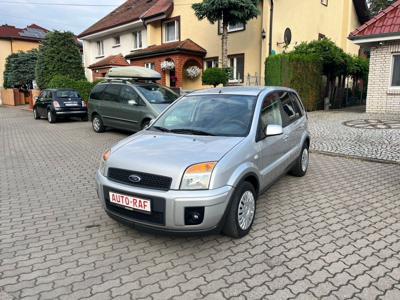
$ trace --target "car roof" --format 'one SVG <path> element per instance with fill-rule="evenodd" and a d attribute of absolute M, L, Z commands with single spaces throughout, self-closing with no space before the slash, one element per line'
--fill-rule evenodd
<path fill-rule="evenodd" d="M 262 92 L 268 92 L 276 90 L 280 90 L 289 91 L 295 92 L 295 91 L 289 88 L 276 86 L 250 86 L 246 87 L 242 86 L 236 86 L 234 87 L 227 87 L 213 88 L 198 90 L 190 93 L 189 95 L 198 95 L 217 94 L 236 95 L 240 95 L 257 96 Z"/>
<path fill-rule="evenodd" d="M 76 90 L 71 88 L 50 88 L 48 89 L 44 89 L 47 91 L 75 91 L 76 93 Z"/>

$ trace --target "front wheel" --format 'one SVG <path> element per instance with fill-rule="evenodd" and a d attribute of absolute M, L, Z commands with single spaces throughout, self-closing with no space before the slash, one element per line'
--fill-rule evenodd
<path fill-rule="evenodd" d="M 304 144 L 302 148 L 302 150 L 299 156 L 296 160 L 295 164 L 291 170 L 290 169 L 290 174 L 294 176 L 301 177 L 305 175 L 308 169 L 309 161 L 309 149 L 308 144 Z"/>
<path fill-rule="evenodd" d="M 105 131 L 105 127 L 101 118 L 99 115 L 94 115 L 92 119 L 92 126 L 94 131 L 98 133 L 104 132 Z"/>
<path fill-rule="evenodd" d="M 36 108 L 34 108 L 33 111 L 33 115 L 35 120 L 41 119 L 40 118 L 40 117 L 38 113 Z"/>
<path fill-rule="evenodd" d="M 244 181 L 237 187 L 232 197 L 227 217 L 222 231 L 226 235 L 235 238 L 240 238 L 248 234 L 252 226 L 255 217 L 256 209 L 256 203 L 257 195 L 254 187 L 250 182 Z"/>
<path fill-rule="evenodd" d="M 50 109 L 47 113 L 48 122 L 50 123 L 54 123 L 56 122 L 56 118 L 54 113 L 53 113 Z"/>

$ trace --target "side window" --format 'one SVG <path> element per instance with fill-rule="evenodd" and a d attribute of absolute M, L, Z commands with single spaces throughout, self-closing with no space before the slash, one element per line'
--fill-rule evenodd
<path fill-rule="evenodd" d="M 136 91 L 134 91 L 131 87 L 127 86 L 122 86 L 121 91 L 120 98 L 120 102 L 125 104 L 129 104 L 128 101 L 133 100 L 138 104 L 142 104 L 142 102 L 139 96 Z"/>
<path fill-rule="evenodd" d="M 120 93 L 121 87 L 121 85 L 113 84 L 109 84 L 105 89 L 102 95 L 102 99 L 106 101 L 110 101 L 119 102 Z"/>
<path fill-rule="evenodd" d="M 291 94 L 292 100 L 296 113 L 298 113 L 299 117 L 303 116 L 304 112 L 304 108 L 300 100 L 296 94 L 292 93 Z"/>
<path fill-rule="evenodd" d="M 102 100 L 102 93 L 104 90 L 106 86 L 105 84 L 100 84 L 102 85 L 96 85 L 93 89 L 90 95 L 90 99 L 98 100 Z"/>
<path fill-rule="evenodd" d="M 261 132 L 261 136 L 264 136 L 265 130 L 268 125 L 281 125 L 282 127 L 282 120 L 280 106 L 280 100 L 279 93 L 275 92 L 273 92 L 266 96 L 266 97 L 263 102 L 261 109 L 260 120 L 261 124 L 260 128 Z"/>
<path fill-rule="evenodd" d="M 284 128 L 299 118 L 299 115 L 297 114 L 294 106 L 289 92 L 283 91 L 284 92 L 280 92 L 280 97 L 282 105 L 282 116 Z"/>

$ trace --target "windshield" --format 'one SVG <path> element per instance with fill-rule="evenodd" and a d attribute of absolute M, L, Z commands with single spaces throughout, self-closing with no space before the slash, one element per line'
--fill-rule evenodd
<path fill-rule="evenodd" d="M 78 92 L 71 90 L 61 90 L 56 92 L 56 96 L 60 98 L 71 98 L 80 97 L 78 93 Z"/>
<path fill-rule="evenodd" d="M 159 85 L 153 84 L 144 84 L 142 85 L 138 84 L 134 86 L 143 94 L 147 101 L 151 103 L 156 104 L 166 104 L 171 103 L 177 99 L 178 95 L 171 91 Z"/>
<path fill-rule="evenodd" d="M 225 136 L 230 136 L 243 137 L 247 135 L 250 129 L 255 105 L 256 103 L 256 97 L 252 96 L 232 95 L 194 95 L 185 97 L 169 109 L 154 123 L 150 129 L 154 130 L 184 134 Z"/>

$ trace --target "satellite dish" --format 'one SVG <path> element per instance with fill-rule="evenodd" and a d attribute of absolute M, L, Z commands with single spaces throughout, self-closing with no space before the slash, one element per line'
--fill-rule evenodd
<path fill-rule="evenodd" d="M 290 28 L 286 28 L 284 32 L 284 42 L 287 46 L 288 45 L 291 43 L 292 37 L 292 33 Z"/>

